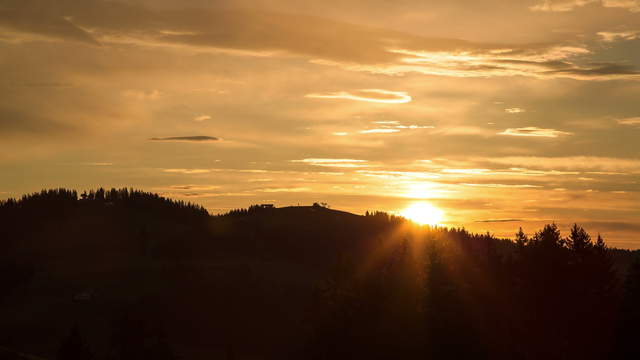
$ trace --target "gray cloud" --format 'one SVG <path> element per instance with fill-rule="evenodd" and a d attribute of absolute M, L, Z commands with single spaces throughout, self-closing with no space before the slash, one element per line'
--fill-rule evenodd
<path fill-rule="evenodd" d="M 584 67 L 569 67 L 562 69 L 547 71 L 546 74 L 563 74 L 581 78 L 603 78 L 627 75 L 629 77 L 640 77 L 640 71 L 635 67 L 630 65 L 611 63 L 591 63 Z"/>
<path fill-rule="evenodd" d="M 170 142 L 174 141 L 181 142 L 208 142 L 221 140 L 217 137 L 205 136 L 178 136 L 176 137 L 153 137 L 148 140 L 155 141 L 161 141 Z"/>

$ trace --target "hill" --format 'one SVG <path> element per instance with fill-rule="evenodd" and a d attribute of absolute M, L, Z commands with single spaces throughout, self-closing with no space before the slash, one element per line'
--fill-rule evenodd
<path fill-rule="evenodd" d="M 548 344 L 533 352 L 532 358 L 576 351 L 583 359 L 625 347 L 611 340 L 624 323 L 618 320 L 629 300 L 638 295 L 621 283 L 635 284 L 637 274 L 628 271 L 634 252 L 609 250 L 578 227 L 565 239 L 551 224 L 530 239 L 521 234 L 518 242 L 469 233 L 461 229 L 419 227 L 403 219 L 383 213 L 360 216 L 315 205 L 278 208 L 260 205 L 212 217 L 200 206 L 166 199 L 154 194 L 126 189 L 97 190 L 83 193 L 58 188 L 0 203 L 1 239 L 0 345 L 19 351 L 53 359 L 74 327 L 98 358 L 144 358 L 155 352 L 187 359 L 234 358 L 375 358 L 410 357 L 445 347 L 454 358 L 463 358 L 472 353 L 508 358 L 522 353 L 537 341 Z M 593 328 L 606 337 L 598 348 L 589 345 Z M 602 318 L 593 319 L 588 306 L 611 308 Z M 522 344 L 512 343 L 519 337 L 529 337 Z M 566 324 L 580 324 L 581 332 Z"/>

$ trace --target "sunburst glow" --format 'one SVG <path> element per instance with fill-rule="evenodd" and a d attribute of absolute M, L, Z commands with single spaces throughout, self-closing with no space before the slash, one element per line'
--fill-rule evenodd
<path fill-rule="evenodd" d="M 430 204 L 425 202 L 417 202 L 419 203 L 414 203 L 402 211 L 401 214 L 404 217 L 412 221 L 421 225 L 428 225 L 432 226 L 439 225 L 442 221 L 444 216 L 444 212 Z"/>

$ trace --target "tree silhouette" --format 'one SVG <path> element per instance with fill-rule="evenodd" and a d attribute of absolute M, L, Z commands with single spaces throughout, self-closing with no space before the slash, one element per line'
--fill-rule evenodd
<path fill-rule="evenodd" d="M 58 352 L 56 359 L 59 360 L 91 360 L 93 356 L 85 340 L 81 335 L 77 324 L 72 327 L 70 332 L 67 337 L 63 340 Z"/>
<path fill-rule="evenodd" d="M 618 317 L 618 321 L 616 335 L 616 346 L 614 350 L 614 358 L 619 360 L 636 359 L 640 358 L 640 348 L 637 341 L 638 328 L 640 324 L 640 256 L 636 255 L 634 260 L 626 276 L 623 288 L 623 298 Z"/>

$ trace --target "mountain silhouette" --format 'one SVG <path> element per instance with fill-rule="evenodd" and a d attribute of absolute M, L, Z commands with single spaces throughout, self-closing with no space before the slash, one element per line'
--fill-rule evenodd
<path fill-rule="evenodd" d="M 268 203 L 213 216 L 199 206 L 132 189 L 100 189 L 83 193 L 57 188 L 0 203 L 1 237 L 0 347 L 48 358 L 131 359 L 135 358 L 198 359 L 291 358 L 328 359 L 428 357 L 437 358 L 580 358 L 625 357 L 635 348 L 632 337 L 617 336 L 621 330 L 628 334 L 633 319 L 638 318 L 633 302 L 639 295 L 635 285 L 639 272 L 630 265 L 637 253 L 607 248 L 599 236 L 595 241 L 577 224 L 566 239 L 552 223 L 530 238 L 520 231 L 516 241 L 472 234 L 462 229 L 420 227 L 400 217 L 378 212 L 360 216 L 319 205 L 276 208 Z"/>

